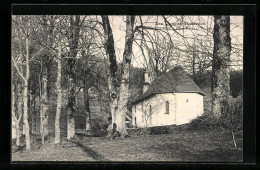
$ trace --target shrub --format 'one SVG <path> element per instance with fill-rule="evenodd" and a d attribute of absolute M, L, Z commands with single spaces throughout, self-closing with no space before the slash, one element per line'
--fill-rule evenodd
<path fill-rule="evenodd" d="M 234 132 L 239 131 L 241 131 L 243 128 L 243 98 L 242 94 L 238 94 L 240 95 L 236 98 L 235 97 L 235 102 L 229 104 L 229 111 L 226 115 L 226 116 L 222 118 L 223 125 L 230 130 Z"/>
<path fill-rule="evenodd" d="M 155 134 L 168 134 L 169 132 L 169 127 L 167 126 L 157 126 L 155 127 L 151 127 L 150 130 L 150 134 L 154 135 Z"/>
<path fill-rule="evenodd" d="M 131 135 L 150 135 L 165 134 L 169 134 L 170 130 L 170 126 L 158 126 L 154 127 L 150 127 L 140 128 L 131 129 L 127 129 L 128 134 Z"/>
<path fill-rule="evenodd" d="M 92 136 L 97 137 L 104 137 L 108 135 L 108 134 L 107 130 L 104 130 L 103 129 L 94 131 L 93 132 Z"/>
<path fill-rule="evenodd" d="M 93 132 L 98 131 L 102 129 L 101 125 L 100 125 L 102 121 L 97 119 L 93 119 L 95 120 L 92 120 L 91 125 L 91 129 Z"/>
<path fill-rule="evenodd" d="M 234 131 L 242 130 L 243 114 L 243 98 L 241 94 L 236 98 L 231 101 L 229 104 L 229 109 L 228 113 L 224 113 L 223 116 L 219 119 L 214 118 L 216 117 L 211 116 L 212 114 L 210 113 L 202 115 L 191 121 L 188 125 L 188 129 L 191 130 L 208 129 L 223 128 Z"/>
<path fill-rule="evenodd" d="M 206 114 L 201 116 L 200 116 L 195 119 L 194 119 L 187 125 L 187 129 L 190 130 L 200 130 L 213 129 L 217 127 L 219 127 L 220 122 L 215 118 L 209 115 L 210 114 Z"/>

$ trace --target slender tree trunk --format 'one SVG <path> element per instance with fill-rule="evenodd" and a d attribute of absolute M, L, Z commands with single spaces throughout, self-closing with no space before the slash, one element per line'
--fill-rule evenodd
<path fill-rule="evenodd" d="M 41 66 L 41 79 L 40 84 L 41 82 L 40 90 L 41 88 L 40 99 L 40 127 L 41 141 L 43 145 L 45 142 L 45 136 L 48 135 L 48 125 L 49 109 L 48 88 L 48 78 L 47 67 L 46 63 L 49 62 L 45 60 L 48 60 L 48 56 L 46 55 L 42 57 Z"/>
<path fill-rule="evenodd" d="M 29 91 L 28 98 L 28 100 L 29 114 L 28 114 L 30 119 L 29 124 L 30 128 L 29 132 L 30 131 L 31 134 L 32 132 L 32 95 Z"/>
<path fill-rule="evenodd" d="M 18 106 L 17 113 L 18 114 L 13 114 L 13 116 L 12 116 L 15 122 L 16 136 L 16 146 L 20 146 L 20 134 L 21 130 L 20 129 L 20 125 L 22 114 L 22 101 L 20 96 L 18 96 L 18 101 L 17 108 Z"/>
<path fill-rule="evenodd" d="M 214 42 L 214 48 L 212 66 L 212 113 L 214 117 L 219 118 L 226 115 L 228 111 L 228 100 L 230 92 L 230 67 L 229 69 L 230 61 L 231 42 L 230 33 L 230 17 L 228 16 L 215 16 L 214 19 L 214 36 L 213 34 Z"/>
<path fill-rule="evenodd" d="M 20 131 L 21 133 L 20 126 L 21 120 L 23 113 L 23 102 L 22 97 L 23 97 L 21 84 L 20 86 L 18 83 L 17 87 L 18 91 L 17 89 L 18 92 L 17 97 L 18 98 L 17 101 L 18 101 L 17 106 L 17 113 L 18 119 L 16 118 L 17 119 L 16 126 L 16 131 L 18 131 L 17 134 L 16 139 L 16 143 L 18 147 L 20 144 Z"/>
<path fill-rule="evenodd" d="M 43 64 L 43 60 L 41 57 L 41 71 L 39 77 L 39 96 L 40 112 L 40 131 L 41 139 L 41 143 L 44 144 L 44 135 L 43 131 L 44 133 L 43 124 L 43 112 L 42 97 L 42 80 Z"/>
<path fill-rule="evenodd" d="M 48 103 L 49 103 L 48 99 L 47 88 L 48 83 L 47 79 L 46 68 L 43 68 L 42 81 L 42 86 L 41 103 L 41 132 L 42 140 L 42 144 L 44 144 L 44 140 L 45 136 L 47 136 L 49 132 L 48 131 L 48 122 L 49 112 L 49 108 Z"/>
<path fill-rule="evenodd" d="M 17 88 L 18 89 L 16 94 L 15 91 L 14 83 L 12 81 L 12 118 L 13 122 L 12 120 L 12 126 L 14 121 L 15 125 L 15 129 L 16 139 L 16 146 L 20 146 L 20 128 L 19 124 L 20 122 L 21 116 L 18 115 L 22 113 L 19 113 L 20 110 L 18 110 L 18 113 L 15 113 L 15 97 L 16 95 L 18 99 L 19 93 L 19 89 Z M 14 130 L 13 127 L 12 130 Z M 19 104 L 19 101 L 18 102 Z"/>
<path fill-rule="evenodd" d="M 56 116 L 55 119 L 55 144 L 59 144 L 61 140 L 60 137 L 60 117 L 61 111 L 62 97 L 61 80 L 62 63 L 61 62 L 61 47 L 59 42 L 58 50 L 57 67 L 57 80 L 56 84 L 57 94 L 58 95 L 57 100 Z"/>
<path fill-rule="evenodd" d="M 24 84 L 24 91 L 23 95 L 24 103 L 24 112 L 23 119 L 25 130 L 26 149 L 29 150 L 31 148 L 30 145 L 30 135 L 29 131 L 28 114 L 28 105 L 27 107 L 28 101 L 28 84 L 30 71 L 29 68 L 29 41 L 27 36 L 26 38 L 26 76 Z"/>
<path fill-rule="evenodd" d="M 70 78 L 69 81 L 69 88 L 68 103 L 67 120 L 67 126 L 68 124 L 67 131 L 67 139 L 70 140 L 74 138 L 75 136 L 75 105 L 76 101 L 75 96 L 75 86 L 73 78 Z"/>
<path fill-rule="evenodd" d="M 16 116 L 15 112 L 16 113 L 15 105 L 16 101 L 15 103 L 15 95 L 16 97 L 17 93 L 15 93 L 15 86 L 13 80 L 11 84 L 12 88 L 11 94 L 12 96 L 12 104 L 11 102 L 12 106 L 11 104 L 12 109 L 12 136 L 15 132 L 15 134 L 17 134 L 16 132 L 17 130 L 13 128 L 14 125 L 16 128 L 16 124 L 17 118 L 16 120 Z M 13 131 L 14 129 L 16 131 L 14 132 Z M 13 140 L 13 135 L 12 138 Z M 12 76 L 13 78 L 13 75 Z"/>
<path fill-rule="evenodd" d="M 43 108 L 41 104 L 40 111 L 40 129 L 41 139 L 41 143 L 44 144 L 44 134 L 43 121 Z"/>
<path fill-rule="evenodd" d="M 32 134 L 36 133 L 36 127 L 35 129 L 36 120 L 35 105 L 35 93 L 32 97 L 31 102 L 31 124 L 32 128 L 31 126 L 31 132 Z"/>
<path fill-rule="evenodd" d="M 19 123 L 20 122 L 16 121 L 16 146 L 20 146 L 20 128 Z"/>
<path fill-rule="evenodd" d="M 36 106 L 36 96 L 34 96 L 34 106 L 33 104 L 34 108 L 33 107 L 34 111 L 33 109 L 34 116 L 34 132 L 37 133 L 37 119 Z"/>
<path fill-rule="evenodd" d="M 85 81 L 84 83 L 84 99 L 85 109 L 86 125 L 85 130 L 87 131 L 91 131 L 91 122 L 90 107 L 88 92 L 88 89 L 85 84 Z"/>

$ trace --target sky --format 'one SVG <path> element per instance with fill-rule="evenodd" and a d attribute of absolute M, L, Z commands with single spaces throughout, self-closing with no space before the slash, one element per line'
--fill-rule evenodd
<path fill-rule="evenodd" d="M 212 34 L 206 35 L 207 34 L 201 30 L 206 28 L 209 32 L 213 32 L 214 23 L 213 19 L 215 18 L 212 16 L 165 16 L 170 23 L 171 23 L 174 28 L 179 29 L 178 32 L 186 37 L 186 41 L 191 42 L 193 37 L 198 35 L 207 38 L 211 40 L 213 44 L 213 38 Z M 118 61 L 122 61 L 123 52 L 125 40 L 125 16 L 109 16 L 110 22 L 113 32 L 115 44 L 116 53 Z M 242 60 L 243 42 L 243 16 L 230 16 L 231 24 L 230 30 L 231 38 L 231 45 L 240 44 L 241 50 L 239 54 Z M 152 27 L 163 28 L 165 29 L 164 21 L 162 17 L 154 16 L 142 16 L 143 25 Z M 140 48 L 134 43 L 133 47 L 133 51 L 134 57 L 133 55 L 132 62 L 133 66 L 138 67 L 143 67 L 144 59 L 143 61 Z M 178 34 L 173 32 L 172 36 L 176 43 L 184 41 Z M 140 24 L 139 16 L 137 16 L 135 26 L 141 25 Z M 232 54 L 230 58 L 238 58 L 237 55 Z M 195 31 L 191 32 L 188 28 L 191 28 Z M 180 43 L 178 47 L 182 48 Z M 242 61 L 239 59 L 241 63 Z M 180 29 L 185 28 L 182 30 Z M 184 55 L 186 54 L 181 54 Z M 241 70 L 241 65 L 240 68 Z"/>

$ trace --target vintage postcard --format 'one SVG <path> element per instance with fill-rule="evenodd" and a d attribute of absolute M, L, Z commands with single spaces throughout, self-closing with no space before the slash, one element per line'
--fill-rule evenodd
<path fill-rule="evenodd" d="M 12 127 L 11 160 L 15 162 L 24 161 L 117 162 L 155 161 L 182 162 L 243 162 L 243 93 L 244 15 L 96 15 L 21 15 L 13 14 L 11 20 L 11 55 Z"/>

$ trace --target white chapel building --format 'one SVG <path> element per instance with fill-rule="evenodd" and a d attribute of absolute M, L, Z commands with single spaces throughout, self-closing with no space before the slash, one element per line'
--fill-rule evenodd
<path fill-rule="evenodd" d="M 193 119 L 197 117 L 202 115 L 204 110 L 203 105 L 203 98 L 205 94 L 195 83 L 183 69 L 182 67 L 178 66 L 154 79 L 146 72 L 145 75 L 145 81 L 143 87 L 143 94 L 136 99 L 132 104 L 132 125 L 135 127 L 150 127 L 157 126 L 174 125 L 178 125 L 187 123 Z"/>

